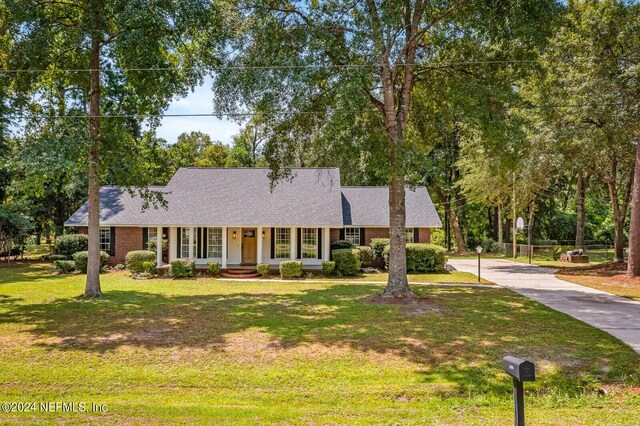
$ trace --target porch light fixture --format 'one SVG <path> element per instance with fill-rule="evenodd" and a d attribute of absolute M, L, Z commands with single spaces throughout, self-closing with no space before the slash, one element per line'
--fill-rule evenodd
<path fill-rule="evenodd" d="M 262 237 L 264 240 L 265 236 L 265 232 L 263 229 L 262 233 Z"/>
<path fill-rule="evenodd" d="M 233 231 L 233 235 L 232 238 L 235 239 L 236 239 L 237 235 L 236 231 Z"/>

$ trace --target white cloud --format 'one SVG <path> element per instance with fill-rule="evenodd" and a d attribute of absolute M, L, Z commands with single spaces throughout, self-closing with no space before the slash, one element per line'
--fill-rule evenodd
<path fill-rule="evenodd" d="M 213 140 L 219 140 L 227 144 L 231 143 L 232 136 L 238 133 L 240 127 L 236 122 L 225 119 L 220 119 L 210 116 L 204 116 L 202 117 L 164 117 L 161 121 L 161 126 L 157 128 L 157 136 L 165 139 L 168 143 L 172 143 L 176 141 L 178 135 L 184 132 L 199 131 L 209 134 Z M 207 114 L 212 112 L 212 100 L 213 94 L 211 88 L 212 80 L 208 76 L 202 85 L 197 87 L 187 97 L 173 100 L 165 114 Z"/>

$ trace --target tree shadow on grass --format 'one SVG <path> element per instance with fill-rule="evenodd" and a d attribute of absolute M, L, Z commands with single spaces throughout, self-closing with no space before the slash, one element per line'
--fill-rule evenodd
<path fill-rule="evenodd" d="M 60 276 L 54 270 L 52 264 L 42 261 L 34 261 L 26 260 L 8 263 L 0 262 L 0 285 L 5 284 L 12 284 L 22 282 L 39 282 L 60 279 Z"/>
<path fill-rule="evenodd" d="M 34 343 L 49 350 L 107 352 L 126 346 L 147 348 L 200 349 L 223 353 L 228 349 L 230 336 L 237 333 L 259 330 L 268 334 L 273 343 L 269 349 L 274 351 L 316 344 L 331 348 L 345 348 L 365 353 L 390 354 L 413 362 L 426 383 L 448 382 L 456 384 L 458 391 L 472 388 L 484 392 L 509 390 L 509 382 L 500 370 L 501 357 L 510 354 L 548 360 L 556 366 L 547 383 L 573 382 L 575 378 L 591 373 L 605 356 L 614 371 L 638 371 L 638 357 L 629 356 L 630 350 L 601 332 L 504 289 L 428 288 L 417 289 L 421 302 L 439 308 L 416 315 L 408 314 L 404 307 L 399 305 L 367 303 L 366 298 L 379 292 L 377 285 L 343 284 L 283 294 L 238 292 L 229 294 L 174 295 L 136 291 L 111 290 L 103 300 L 60 299 L 49 303 L 25 304 L 21 300 L 0 299 L 0 323 L 26 324 L 24 331 Z"/>

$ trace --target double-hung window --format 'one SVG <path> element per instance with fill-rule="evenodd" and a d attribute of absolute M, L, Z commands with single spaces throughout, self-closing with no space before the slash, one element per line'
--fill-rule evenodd
<path fill-rule="evenodd" d="M 289 228 L 275 228 L 275 244 L 274 242 L 275 250 L 275 258 L 290 258 L 290 252 L 291 236 Z"/>
<path fill-rule="evenodd" d="M 302 258 L 307 259 L 313 259 L 317 258 L 317 236 L 318 228 L 302 228 Z"/>
<path fill-rule="evenodd" d="M 415 242 L 414 239 L 414 228 L 405 228 L 405 242 L 407 243 L 411 243 Z"/>
<path fill-rule="evenodd" d="M 208 228 L 207 235 L 207 258 L 222 258 L 222 228 Z"/>
<path fill-rule="evenodd" d="M 191 238 L 188 227 L 183 227 L 181 230 L 180 248 L 181 258 L 189 258 L 189 247 L 191 240 Z"/>
<path fill-rule="evenodd" d="M 147 237 L 148 241 L 156 241 L 157 239 L 157 227 L 148 227 L 147 230 Z"/>
<path fill-rule="evenodd" d="M 111 243 L 112 245 L 111 236 L 111 229 L 109 228 L 100 228 L 99 232 L 100 246 L 100 250 L 110 254 L 111 251 Z"/>
<path fill-rule="evenodd" d="M 349 241 L 352 245 L 356 246 L 360 246 L 361 245 L 360 236 L 360 228 L 356 228 L 348 227 L 350 228 L 345 228 L 344 232 L 345 240 Z"/>

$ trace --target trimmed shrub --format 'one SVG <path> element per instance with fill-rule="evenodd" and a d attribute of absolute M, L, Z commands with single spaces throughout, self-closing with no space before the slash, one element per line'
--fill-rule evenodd
<path fill-rule="evenodd" d="M 298 278 L 302 277 L 303 273 L 302 266 L 302 261 L 297 261 L 292 260 L 288 261 L 284 261 L 279 264 L 279 268 L 280 274 L 282 278 Z"/>
<path fill-rule="evenodd" d="M 348 249 L 353 247 L 352 243 L 346 240 L 338 240 L 332 243 L 331 243 L 330 247 L 331 251 L 335 250 L 344 249 Z"/>
<path fill-rule="evenodd" d="M 444 248 L 433 244 L 413 243 L 408 243 L 406 246 L 406 261 L 408 273 L 440 273 L 445 271 L 445 267 L 446 257 Z M 388 245 L 384 251 L 385 265 L 389 265 L 390 248 Z"/>
<path fill-rule="evenodd" d="M 373 251 L 371 247 L 367 246 L 360 246 L 356 248 L 359 250 L 361 266 L 366 267 L 368 267 L 372 266 L 374 261 L 373 256 Z"/>
<path fill-rule="evenodd" d="M 370 245 L 372 252 L 373 259 L 378 260 L 384 260 L 384 251 L 385 247 L 389 246 L 390 242 L 390 238 L 373 238 L 370 243 Z"/>
<path fill-rule="evenodd" d="M 208 262 L 207 265 L 207 274 L 212 276 L 216 276 L 219 274 L 220 270 L 220 266 L 218 262 Z"/>
<path fill-rule="evenodd" d="M 256 268 L 258 273 L 262 276 L 268 276 L 270 271 L 270 267 L 268 264 L 264 263 L 259 263 Z"/>
<path fill-rule="evenodd" d="M 83 273 L 87 273 L 88 259 L 88 251 L 82 251 L 73 254 L 73 260 L 75 264 L 75 268 Z M 105 266 L 107 261 L 110 256 L 106 252 L 102 251 L 100 253 L 100 267 L 101 271 L 104 266 Z"/>
<path fill-rule="evenodd" d="M 54 261 L 63 260 L 69 260 L 67 256 L 63 255 L 62 255 L 53 254 L 48 256 L 48 260 L 54 262 Z"/>
<path fill-rule="evenodd" d="M 126 266 L 123 264 L 117 264 L 112 268 L 116 271 L 122 271 L 126 269 Z"/>
<path fill-rule="evenodd" d="M 143 271 L 142 272 L 149 275 L 155 275 L 157 272 L 157 266 L 156 261 L 144 261 L 142 267 L 143 267 Z"/>
<path fill-rule="evenodd" d="M 195 262 L 188 259 L 178 259 L 171 262 L 170 275 L 175 278 L 181 278 L 194 277 L 196 268 L 195 267 Z"/>
<path fill-rule="evenodd" d="M 151 262 L 156 263 L 156 253 L 152 251 L 146 250 L 137 250 L 135 251 L 131 251 L 126 254 L 125 260 L 125 264 L 127 268 L 133 273 L 140 273 L 144 272 L 144 262 Z"/>
<path fill-rule="evenodd" d="M 88 236 L 84 234 L 68 234 L 57 237 L 55 242 L 54 249 L 55 254 L 65 256 L 68 260 L 72 257 L 74 253 L 88 250 Z"/>
<path fill-rule="evenodd" d="M 66 273 L 73 272 L 75 269 L 75 265 L 74 261 L 68 260 L 54 260 L 53 263 L 56 269 L 61 272 Z"/>
<path fill-rule="evenodd" d="M 333 261 L 323 261 L 322 264 L 322 273 L 324 276 L 328 276 L 332 275 L 335 271 L 336 263 Z"/>
<path fill-rule="evenodd" d="M 335 263 L 335 269 L 338 274 L 347 276 L 356 275 L 360 271 L 361 265 L 359 253 L 358 249 L 339 249 L 332 251 L 332 256 Z"/>

